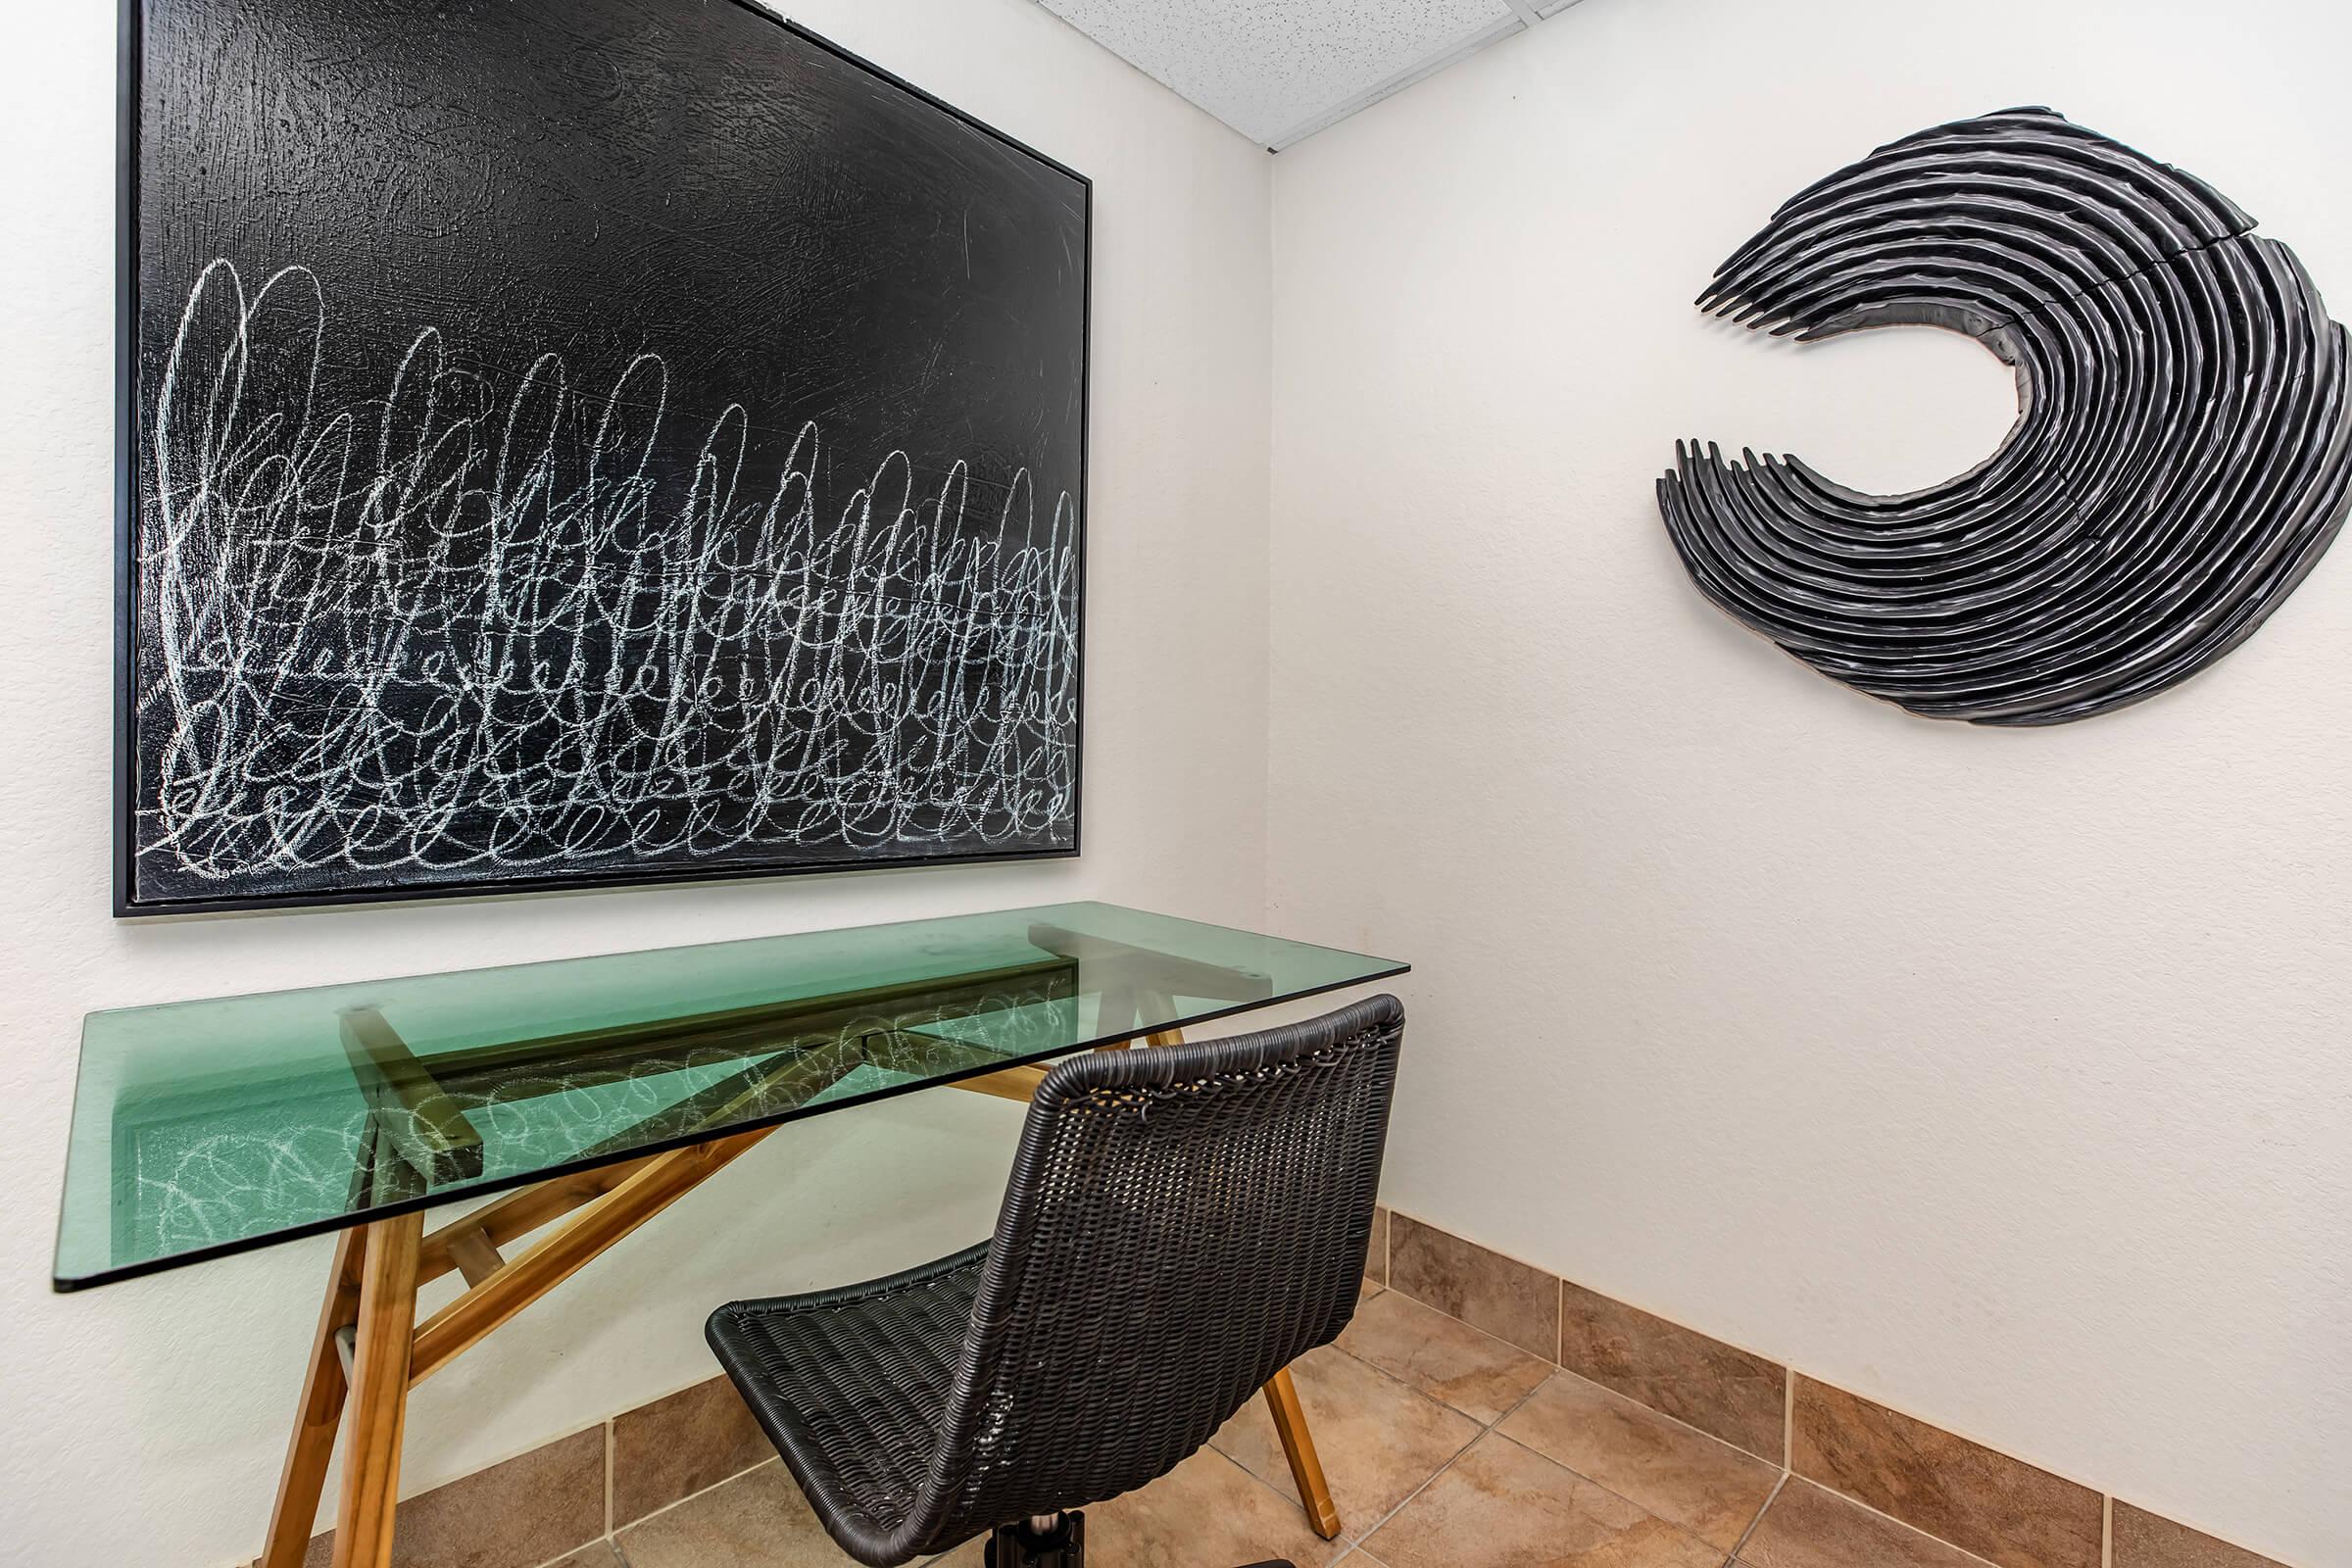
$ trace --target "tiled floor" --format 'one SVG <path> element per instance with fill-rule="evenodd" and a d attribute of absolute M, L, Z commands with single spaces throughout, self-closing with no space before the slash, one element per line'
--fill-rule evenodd
<path fill-rule="evenodd" d="M 1780 1465 L 1734 1447 L 1405 1297 L 1369 1287 L 1356 1318 L 1338 1344 L 1309 1353 L 1294 1370 L 1345 1525 L 1341 1541 L 1324 1543 L 1309 1532 L 1262 1403 L 1248 1405 L 1200 1452 L 1146 1490 L 1088 1509 L 1089 1556 L 1104 1568 L 1225 1568 L 1284 1555 L 1305 1568 L 1344 1561 L 1351 1568 L 1984 1568 L 1979 1559 L 1783 1472 Z M 851 1561 L 828 1541 L 780 1464 L 771 1459 L 661 1511 L 565 1559 L 560 1568 L 837 1568 Z M 976 1541 L 937 1560 L 947 1568 L 979 1568 L 983 1550 Z"/>

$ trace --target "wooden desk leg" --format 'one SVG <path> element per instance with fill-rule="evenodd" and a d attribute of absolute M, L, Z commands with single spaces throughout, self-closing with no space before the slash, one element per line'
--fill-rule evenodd
<path fill-rule="evenodd" d="M 1310 1525 L 1321 1539 L 1332 1540 L 1340 1534 L 1341 1521 L 1322 1470 L 1289 1368 L 1282 1369 L 1263 1390 L 1273 1421 Z"/>
<path fill-rule="evenodd" d="M 758 1128 L 514 1192 L 441 1227 L 426 1245 L 422 1213 L 396 1216 L 342 1231 L 261 1568 L 301 1568 L 340 1417 L 346 1417 L 346 1448 L 332 1568 L 389 1568 L 407 1398 L 411 1386 L 457 1355 L 769 1134 L 773 1128 Z M 454 1269 L 466 1273 L 470 1288 L 420 1326 L 416 1319 L 418 1287 Z M 564 1227 L 511 1262 L 496 1247 L 573 1213 Z"/>
<path fill-rule="evenodd" d="M 335 1336 L 358 1321 L 361 1287 L 361 1266 L 366 1249 L 366 1230 L 354 1227 L 338 1233 L 334 1260 L 271 1517 L 268 1540 L 257 1568 L 300 1568 L 307 1551 L 348 1388 Z"/>
<path fill-rule="evenodd" d="M 422 1213 L 411 1213 L 369 1223 L 362 1267 L 347 1438 L 332 1568 L 387 1568 L 391 1558 L 399 1470 L 414 1336 Z"/>

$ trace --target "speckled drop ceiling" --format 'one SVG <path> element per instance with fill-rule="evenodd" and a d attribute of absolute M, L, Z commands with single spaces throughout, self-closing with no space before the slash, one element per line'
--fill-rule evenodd
<path fill-rule="evenodd" d="M 1499 0 L 1040 0 L 1047 8 L 1176 92 L 1259 143 L 1279 149 L 1367 103 L 1571 3 Z"/>

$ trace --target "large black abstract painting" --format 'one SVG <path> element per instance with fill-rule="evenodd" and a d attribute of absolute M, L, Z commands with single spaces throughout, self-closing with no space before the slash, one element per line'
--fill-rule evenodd
<path fill-rule="evenodd" d="M 128 0 L 125 57 L 118 910 L 145 912 L 1076 853 L 1090 190 L 1084 178 L 740 0 Z"/>
<path fill-rule="evenodd" d="M 2021 416 L 1999 450 L 1965 475 L 1905 496 L 1865 495 L 1835 483 L 1792 457 L 1725 459 L 1714 445 L 1678 445 L 1677 466 L 1658 485 L 1660 513 L 1694 582 L 1719 607 L 1824 674 L 1926 716 L 2002 725 L 2059 724 L 2137 703 L 2202 670 L 2249 637 L 2309 572 L 2339 529 L 2352 497 L 2352 425 L 2345 340 L 2294 254 L 2206 183 L 2037 107 L 1941 124 L 1884 147 L 1797 194 L 1719 269 L 1699 307 L 1750 326 L 1808 341 L 1887 324 L 1929 324 L 1970 334 L 2018 370 Z"/>

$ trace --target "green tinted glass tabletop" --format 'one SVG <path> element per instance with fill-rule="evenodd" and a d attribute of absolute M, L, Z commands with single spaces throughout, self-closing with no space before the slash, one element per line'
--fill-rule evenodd
<path fill-rule="evenodd" d="M 1403 972 L 1399 962 L 1100 904 L 1070 905 L 96 1012 L 85 1020 L 54 1274 L 59 1290 L 78 1289 L 726 1135 Z"/>

